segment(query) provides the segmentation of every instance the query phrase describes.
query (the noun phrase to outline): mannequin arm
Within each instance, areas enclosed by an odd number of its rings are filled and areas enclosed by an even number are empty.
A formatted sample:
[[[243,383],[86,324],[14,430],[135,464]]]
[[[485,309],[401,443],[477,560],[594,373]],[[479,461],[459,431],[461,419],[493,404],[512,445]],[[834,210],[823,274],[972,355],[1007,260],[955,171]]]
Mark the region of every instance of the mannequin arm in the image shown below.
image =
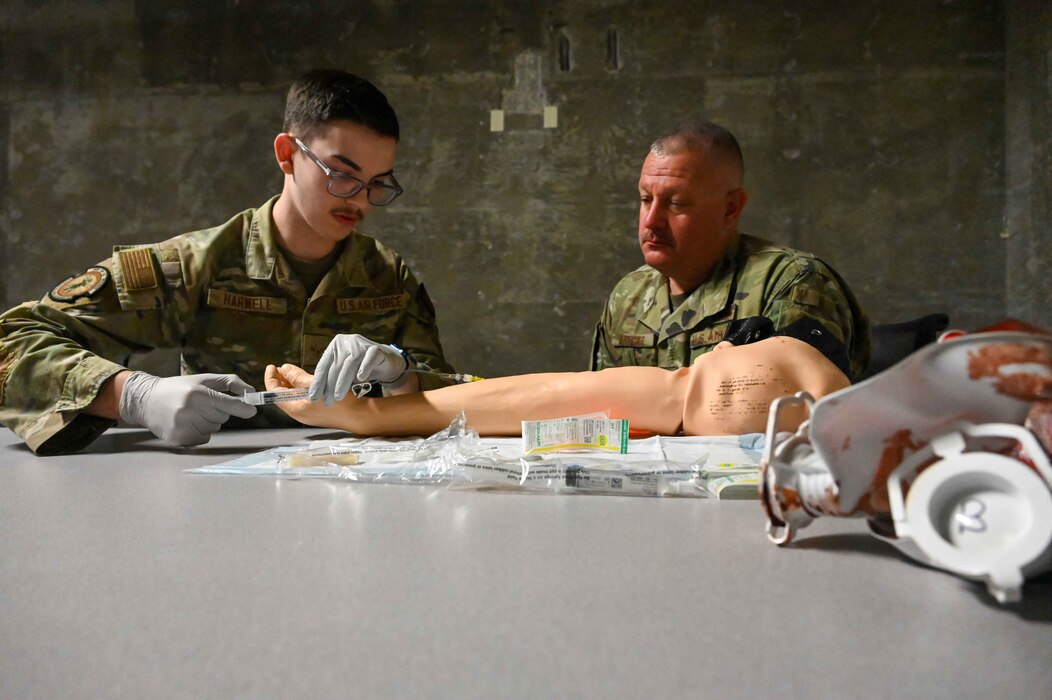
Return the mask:
[[[295,419],[307,424],[342,429],[361,435],[393,436],[402,435],[428,435],[446,427],[463,410],[470,426],[483,435],[520,435],[521,421],[555,418],[606,411],[612,418],[628,418],[632,427],[667,435],[679,433],[688,379],[688,369],[672,371],[648,367],[622,367],[593,372],[531,374],[497,378],[406,395],[375,399],[347,399],[330,407],[305,401],[286,402],[278,405]],[[293,364],[280,367],[268,366],[265,377],[267,389],[310,386],[311,375]]]
[[[712,435],[741,434],[764,431],[772,401],[804,390],[816,399],[851,385],[848,377],[822,353],[807,343],[792,337],[776,336],[757,342],[739,346],[721,343],[715,350],[699,357],[690,368],[688,400],[684,406],[683,430],[687,435]],[[806,417],[806,409],[799,407],[784,411],[778,430],[795,430]]]
[[[482,435],[520,435],[522,421],[606,412],[613,418],[628,418],[632,427],[660,434],[721,435],[764,431],[771,401],[804,390],[816,399],[849,385],[849,379],[827,358],[807,343],[790,337],[775,337],[739,347],[728,344],[698,358],[691,367],[672,371],[650,367],[616,367],[594,372],[530,374],[491,379],[407,395],[376,399],[347,399],[328,408],[319,402],[297,401],[277,404],[292,417],[306,424],[341,429],[361,435],[391,436],[431,434],[446,427],[462,410],[471,426]],[[309,386],[313,375],[288,363],[280,368],[269,366],[265,375],[266,389]],[[793,429],[806,417],[801,410],[788,416],[781,429]]]

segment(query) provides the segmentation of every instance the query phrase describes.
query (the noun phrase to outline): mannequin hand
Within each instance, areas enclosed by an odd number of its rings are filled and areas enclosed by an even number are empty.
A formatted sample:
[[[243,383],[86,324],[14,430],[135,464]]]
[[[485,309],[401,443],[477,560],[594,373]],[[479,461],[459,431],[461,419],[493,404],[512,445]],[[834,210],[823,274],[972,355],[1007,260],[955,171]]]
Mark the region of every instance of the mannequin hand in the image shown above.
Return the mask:
[[[338,427],[335,422],[338,417],[339,406],[332,408],[326,407],[322,404],[304,400],[297,401],[284,401],[274,405],[292,418],[306,425],[325,427]],[[285,364],[279,367],[272,365],[266,367],[264,378],[265,388],[269,390],[296,388],[306,388],[310,386],[313,378],[311,374],[299,367],[291,364]]]
[[[402,379],[409,366],[407,357],[394,346],[377,343],[357,334],[340,334],[333,339],[324,352],[317,366],[309,391],[309,397],[312,402],[323,398],[327,406],[344,399],[353,385],[365,382],[378,382],[398,387],[398,380]]]
[[[246,419],[255,415],[257,408],[221,391],[253,391],[252,387],[233,374],[203,374],[162,378],[138,370],[129,376],[121,394],[119,408],[121,419],[130,424],[147,428],[165,441],[182,446],[205,444],[210,438],[231,415]]]

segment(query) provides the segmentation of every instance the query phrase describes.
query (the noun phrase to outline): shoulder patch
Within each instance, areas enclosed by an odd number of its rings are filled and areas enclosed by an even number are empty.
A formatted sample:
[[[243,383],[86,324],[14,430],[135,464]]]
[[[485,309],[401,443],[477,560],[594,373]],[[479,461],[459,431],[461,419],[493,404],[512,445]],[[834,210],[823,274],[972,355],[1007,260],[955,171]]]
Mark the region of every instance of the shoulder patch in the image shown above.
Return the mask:
[[[81,273],[71,276],[54,287],[47,295],[55,302],[69,303],[81,298],[91,297],[105,287],[110,282],[110,273],[105,267],[93,266]]]
[[[166,263],[177,263],[181,262],[181,258],[179,250],[173,247],[158,247],[155,253],[159,262],[163,265]]]
[[[793,302],[808,306],[817,306],[821,300],[821,296],[818,290],[802,286],[798,286],[792,289],[790,297]]]
[[[138,247],[125,250],[118,250],[116,254],[124,281],[125,289],[129,291],[137,291],[156,288],[158,284],[158,278],[154,263],[155,257],[151,248],[145,247]]]

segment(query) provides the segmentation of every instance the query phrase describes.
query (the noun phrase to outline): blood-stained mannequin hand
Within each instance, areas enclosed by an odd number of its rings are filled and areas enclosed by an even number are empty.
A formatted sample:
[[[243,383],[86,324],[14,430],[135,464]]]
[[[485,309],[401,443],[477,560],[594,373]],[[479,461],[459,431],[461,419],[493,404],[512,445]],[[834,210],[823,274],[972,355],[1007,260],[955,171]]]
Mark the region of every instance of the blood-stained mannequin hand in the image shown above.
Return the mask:
[[[699,357],[691,367],[672,371],[650,367],[615,367],[596,372],[530,374],[497,378],[418,393],[384,398],[348,398],[327,408],[321,402],[295,401],[276,404],[293,418],[306,424],[346,430],[359,435],[380,436],[428,435],[445,428],[456,415],[464,411],[469,425],[481,435],[519,435],[522,420],[539,420],[606,411],[612,418],[628,418],[632,428],[664,435],[720,435],[764,431],[771,401],[803,390],[818,398],[849,385],[849,379],[818,350],[796,338],[780,336],[741,346],[721,343],[716,350]],[[265,381],[267,390],[310,387],[313,376],[297,366],[286,364],[281,367],[267,366]],[[793,429],[806,417],[802,414],[787,417],[782,429]]]

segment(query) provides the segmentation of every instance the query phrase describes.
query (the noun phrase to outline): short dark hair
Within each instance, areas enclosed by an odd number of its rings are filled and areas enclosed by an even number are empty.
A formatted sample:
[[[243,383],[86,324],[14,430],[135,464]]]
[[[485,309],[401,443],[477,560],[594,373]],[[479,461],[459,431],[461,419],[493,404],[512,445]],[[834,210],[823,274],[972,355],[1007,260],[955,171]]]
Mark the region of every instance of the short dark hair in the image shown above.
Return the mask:
[[[334,120],[346,120],[369,128],[381,136],[399,139],[399,126],[396,114],[385,96],[368,80],[340,70],[326,69],[315,69],[304,74],[293,83],[288,94],[284,118],[283,130],[304,140],[318,128]]]
[[[684,124],[663,135],[653,142],[650,152],[660,155],[669,155],[685,150],[702,152],[726,159],[736,166],[743,178],[744,176],[744,162],[741,150],[737,140],[729,130],[713,122],[697,122]]]

